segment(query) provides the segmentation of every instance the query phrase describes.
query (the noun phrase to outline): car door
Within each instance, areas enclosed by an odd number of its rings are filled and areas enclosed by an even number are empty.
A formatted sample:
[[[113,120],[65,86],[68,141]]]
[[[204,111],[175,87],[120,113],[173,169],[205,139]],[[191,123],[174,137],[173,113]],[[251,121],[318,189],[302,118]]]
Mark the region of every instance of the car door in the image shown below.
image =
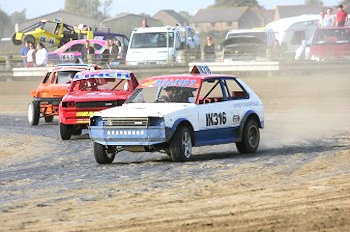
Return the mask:
[[[231,100],[224,81],[220,79],[212,79],[203,82],[199,95],[199,103],[197,108],[198,118],[198,131],[196,131],[196,144],[201,145],[218,144],[230,142],[234,140],[235,133],[233,123],[233,117],[234,113],[231,103],[230,105]]]

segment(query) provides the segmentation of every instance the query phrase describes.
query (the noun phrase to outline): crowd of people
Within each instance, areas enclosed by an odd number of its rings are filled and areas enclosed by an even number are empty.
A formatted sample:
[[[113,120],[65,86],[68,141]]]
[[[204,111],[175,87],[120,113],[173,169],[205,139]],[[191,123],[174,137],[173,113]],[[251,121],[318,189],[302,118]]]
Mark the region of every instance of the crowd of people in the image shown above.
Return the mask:
[[[23,63],[25,67],[43,67],[47,65],[48,56],[48,52],[46,48],[43,44],[44,43],[39,42],[35,44],[31,42],[25,41],[25,44],[20,53],[20,54],[23,59]]]
[[[346,26],[348,22],[348,14],[344,9],[343,5],[339,5],[336,13],[337,14],[333,14],[333,12],[332,8],[327,8],[326,12],[322,11],[320,13],[320,17],[318,23],[318,27],[322,28],[323,27],[342,26]]]

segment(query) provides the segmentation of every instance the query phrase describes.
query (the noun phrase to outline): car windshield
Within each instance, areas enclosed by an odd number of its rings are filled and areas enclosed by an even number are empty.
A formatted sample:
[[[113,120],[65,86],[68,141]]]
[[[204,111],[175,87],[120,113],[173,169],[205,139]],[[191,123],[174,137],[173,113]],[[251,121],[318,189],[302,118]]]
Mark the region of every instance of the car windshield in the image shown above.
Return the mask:
[[[316,31],[314,37],[312,45],[313,44],[317,44],[334,43],[349,43],[350,41],[350,30],[348,27],[347,29],[341,28],[329,28],[325,29],[321,29]]]
[[[163,103],[167,102],[176,103],[195,103],[195,98],[197,94],[198,89],[190,87],[168,86],[158,86],[160,87],[155,87],[139,88],[134,91],[127,101],[127,103]]]
[[[163,47],[167,47],[168,43],[170,48],[174,46],[174,33],[172,32],[157,32],[155,33],[135,33],[132,40],[131,44],[131,48],[148,48]]]
[[[100,90],[107,91],[115,91],[128,90],[128,80],[124,79],[112,78],[91,78],[87,79],[83,79],[75,81],[74,82],[72,88],[73,91],[102,91]]]

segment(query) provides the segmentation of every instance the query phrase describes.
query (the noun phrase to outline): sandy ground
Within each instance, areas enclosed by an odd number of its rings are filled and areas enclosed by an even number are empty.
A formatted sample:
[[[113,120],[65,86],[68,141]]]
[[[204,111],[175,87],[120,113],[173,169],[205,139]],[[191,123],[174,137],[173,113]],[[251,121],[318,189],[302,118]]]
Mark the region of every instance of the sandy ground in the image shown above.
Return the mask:
[[[260,76],[243,78],[258,94],[264,102],[266,118],[265,129],[261,131],[261,143],[257,153],[249,155],[240,155],[233,145],[225,145],[196,148],[194,160],[184,163],[172,163],[166,155],[158,153],[120,153],[112,165],[97,165],[94,160],[90,141],[87,134],[69,141],[61,141],[58,132],[57,120],[47,125],[42,120],[36,128],[26,124],[26,107],[30,100],[29,90],[36,87],[37,82],[0,82],[0,161],[2,165],[0,173],[0,231],[350,231],[350,225],[350,79],[347,75],[321,76]]]

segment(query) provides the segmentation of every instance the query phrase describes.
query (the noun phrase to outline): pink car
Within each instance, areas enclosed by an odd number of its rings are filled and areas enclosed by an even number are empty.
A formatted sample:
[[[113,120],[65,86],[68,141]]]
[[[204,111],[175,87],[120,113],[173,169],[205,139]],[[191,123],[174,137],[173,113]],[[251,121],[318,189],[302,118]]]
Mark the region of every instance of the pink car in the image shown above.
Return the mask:
[[[82,39],[84,40],[73,40],[69,42],[68,42],[61,47],[54,51],[49,53],[48,56],[48,62],[56,64],[57,63],[64,63],[68,62],[70,63],[75,62],[78,58],[82,58],[81,50],[86,40]],[[96,57],[98,59],[105,49],[106,40],[89,40],[90,44],[94,48]]]

